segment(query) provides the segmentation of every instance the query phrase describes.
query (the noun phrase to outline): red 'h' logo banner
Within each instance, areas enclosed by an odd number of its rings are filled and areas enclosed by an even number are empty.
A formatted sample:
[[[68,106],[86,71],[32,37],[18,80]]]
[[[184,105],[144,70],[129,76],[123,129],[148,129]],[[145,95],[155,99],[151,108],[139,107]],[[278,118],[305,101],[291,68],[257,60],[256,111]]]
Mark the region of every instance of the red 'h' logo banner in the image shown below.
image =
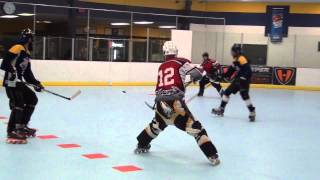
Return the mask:
[[[289,84],[293,78],[295,74],[295,69],[293,68],[275,68],[275,74],[276,78],[280,84],[285,85]]]

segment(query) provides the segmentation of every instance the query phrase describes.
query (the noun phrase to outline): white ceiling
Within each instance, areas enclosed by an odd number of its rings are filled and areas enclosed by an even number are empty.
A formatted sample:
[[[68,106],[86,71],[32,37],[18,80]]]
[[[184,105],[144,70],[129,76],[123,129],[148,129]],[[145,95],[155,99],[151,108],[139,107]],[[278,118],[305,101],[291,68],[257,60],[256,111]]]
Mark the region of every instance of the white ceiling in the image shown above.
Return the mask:
[[[320,0],[201,0],[199,1],[208,2],[304,2],[308,3],[313,2],[320,3]]]

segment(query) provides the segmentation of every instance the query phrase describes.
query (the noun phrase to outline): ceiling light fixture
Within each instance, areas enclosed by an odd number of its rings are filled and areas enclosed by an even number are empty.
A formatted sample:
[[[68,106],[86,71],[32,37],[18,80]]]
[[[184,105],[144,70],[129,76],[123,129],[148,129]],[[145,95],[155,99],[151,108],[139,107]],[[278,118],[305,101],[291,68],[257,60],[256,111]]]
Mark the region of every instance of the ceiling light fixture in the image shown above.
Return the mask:
[[[112,26],[126,26],[130,25],[130,23],[111,23]]]
[[[141,25],[145,25],[154,24],[154,22],[148,21],[136,21],[138,22],[134,22],[134,24]]]
[[[45,20],[43,21],[36,21],[36,23],[42,23],[47,24],[54,23],[51,21]]]
[[[19,17],[20,16],[14,15],[2,15],[4,16],[0,16],[2,18],[11,19]]]
[[[165,25],[163,26],[159,26],[159,28],[164,29],[176,29],[176,26]]]
[[[22,16],[28,17],[29,16],[34,16],[36,14],[28,13],[21,13],[17,15]]]

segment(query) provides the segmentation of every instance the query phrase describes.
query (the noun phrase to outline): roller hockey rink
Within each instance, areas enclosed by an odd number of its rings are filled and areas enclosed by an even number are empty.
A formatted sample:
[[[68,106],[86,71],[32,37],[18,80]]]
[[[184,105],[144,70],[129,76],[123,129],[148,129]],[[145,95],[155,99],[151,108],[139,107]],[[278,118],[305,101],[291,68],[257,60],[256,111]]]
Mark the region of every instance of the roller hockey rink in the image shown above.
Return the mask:
[[[73,101],[68,101],[43,93],[39,94],[39,104],[34,115],[30,126],[38,129],[37,138],[31,139],[27,145],[6,145],[5,140],[6,121],[9,115],[9,109],[7,99],[3,88],[0,89],[1,106],[0,111],[0,152],[1,156],[0,167],[0,179],[6,180],[13,179],[46,179],[50,180],[71,179],[133,179],[138,180],[142,179],[163,180],[202,179],[207,180],[212,179],[227,180],[231,179],[244,180],[281,180],[285,179],[306,180],[318,179],[320,167],[317,163],[320,158],[320,151],[319,130],[320,92],[265,89],[251,89],[251,98],[257,109],[257,121],[251,124],[248,120],[248,112],[244,103],[238,95],[232,96],[223,119],[210,114],[212,108],[220,105],[220,97],[212,87],[208,88],[203,97],[193,99],[188,104],[195,117],[200,120],[218,149],[222,163],[216,167],[212,167],[199,149],[193,138],[173,127],[169,127],[154,140],[149,154],[137,155],[133,153],[137,142],[136,137],[155,115],[143,102],[146,101],[153,104],[153,87],[48,87],[49,90],[68,95],[81,88],[82,94]],[[198,88],[192,87],[187,90],[186,101],[198,92]]]

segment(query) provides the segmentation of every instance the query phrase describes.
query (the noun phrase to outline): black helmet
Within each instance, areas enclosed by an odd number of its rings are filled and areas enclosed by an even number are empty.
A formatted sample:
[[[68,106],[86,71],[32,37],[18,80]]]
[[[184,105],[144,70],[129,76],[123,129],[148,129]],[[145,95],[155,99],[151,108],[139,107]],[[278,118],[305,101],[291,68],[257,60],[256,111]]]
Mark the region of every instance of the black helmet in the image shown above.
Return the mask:
[[[243,53],[242,50],[242,45],[240,44],[234,44],[231,49],[231,51],[238,55],[241,55]]]
[[[209,55],[208,52],[204,52],[202,55],[202,57],[208,57],[209,59]]]
[[[23,29],[21,33],[21,36],[19,40],[20,43],[27,43],[31,37],[32,40],[33,36],[33,33],[31,29],[27,28],[28,29]]]

